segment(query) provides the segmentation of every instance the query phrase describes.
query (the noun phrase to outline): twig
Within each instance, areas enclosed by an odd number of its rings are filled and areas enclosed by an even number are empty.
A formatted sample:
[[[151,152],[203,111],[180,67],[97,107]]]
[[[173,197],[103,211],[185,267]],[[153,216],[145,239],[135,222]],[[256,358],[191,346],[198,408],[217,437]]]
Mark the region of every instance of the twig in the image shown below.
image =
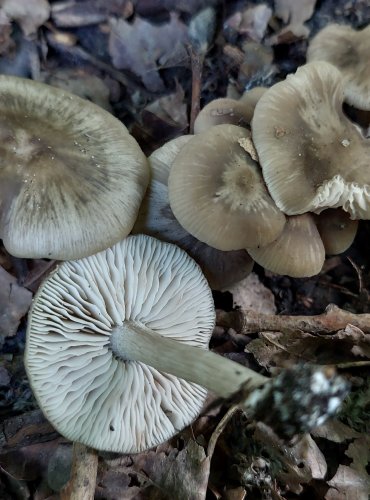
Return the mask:
[[[71,474],[70,480],[61,492],[61,500],[94,500],[96,483],[98,461],[98,452],[80,443],[73,443],[73,454]]]
[[[313,334],[318,333],[332,333],[344,329],[349,324],[357,327],[365,333],[370,333],[370,314],[355,314],[344,310],[330,303],[323,314],[312,316],[303,316],[273,315],[258,313],[251,311],[236,310],[228,312],[217,310],[217,325],[227,328],[233,328],[238,334],[247,334],[268,331],[279,331],[283,332],[300,330],[301,331]]]
[[[190,124],[190,134],[194,134],[194,123],[197,116],[200,110],[201,85],[204,59],[204,54],[194,50],[193,46],[189,45],[188,49],[191,60],[192,76],[192,92],[191,101]]]

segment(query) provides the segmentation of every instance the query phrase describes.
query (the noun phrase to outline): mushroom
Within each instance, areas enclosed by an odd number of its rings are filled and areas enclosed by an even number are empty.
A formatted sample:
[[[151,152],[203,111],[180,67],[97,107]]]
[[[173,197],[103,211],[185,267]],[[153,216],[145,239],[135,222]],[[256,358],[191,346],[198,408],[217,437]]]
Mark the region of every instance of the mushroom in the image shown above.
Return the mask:
[[[343,87],[346,102],[362,110],[370,110],[370,68],[369,63],[370,41],[370,25],[361,30],[357,31],[346,25],[330,24],[320,31],[312,40],[309,45],[307,52],[307,61],[325,61],[334,65],[341,71]]]
[[[232,124],[245,127],[249,125],[253,115],[254,108],[242,100],[237,100],[229,98],[220,98],[211,101],[200,111],[194,123],[194,133],[197,134],[203,132],[216,125],[223,124]]]
[[[223,251],[236,250],[265,245],[274,240],[281,233],[285,223],[285,217],[277,208],[266,190],[258,163],[253,160],[243,147],[244,142],[250,139],[250,132],[239,126],[222,124],[214,126],[201,134],[196,135],[180,150],[172,165],[168,183],[170,204],[175,217],[186,230],[196,238],[213,247]]]
[[[249,388],[256,387],[269,380],[240,365],[206,350],[216,320],[211,291],[197,264],[182,250],[175,246],[144,235],[129,237],[103,252],[77,261],[65,261],[49,276],[37,292],[30,313],[27,331],[25,363],[30,382],[40,407],[57,430],[65,437],[95,449],[123,453],[135,453],[152,447],[166,440],[190,423],[198,415],[206,396],[205,387],[224,397],[232,395],[247,378],[250,382]]]
[[[149,180],[149,173],[147,160],[137,143],[122,123],[101,108],[70,93],[38,82],[1,75],[0,80],[0,143],[2,151],[0,166],[0,235],[6,248],[12,255],[31,258],[72,259],[92,254],[110,246],[124,237],[131,231]]]
[[[168,142],[163,146],[152,153],[149,159],[151,170],[151,180],[150,185],[139,211],[138,217],[132,230],[133,234],[145,233],[164,241],[176,244],[187,252],[200,266],[212,289],[220,290],[245,278],[251,271],[253,267],[253,261],[245,250],[224,252],[211,247],[201,242],[188,233],[179,223],[173,214],[169,204],[167,182],[172,163],[183,146],[191,140],[192,136],[188,135],[179,137]]]
[[[317,229],[312,215],[307,213],[302,215],[287,217],[287,221],[281,235],[273,242],[266,246],[247,250],[256,262],[268,270],[281,275],[287,275],[293,277],[309,277],[319,273],[323,265],[325,258],[325,249],[319,233]]]
[[[329,209],[324,211],[320,214],[315,216],[315,222],[324,245],[326,254],[335,255],[342,253],[350,247],[354,240],[356,235],[359,221],[355,220],[351,220],[348,214],[340,209]]]
[[[327,62],[315,61],[299,68],[295,74],[270,88],[258,101],[252,121],[252,135],[268,190],[278,207],[289,216],[310,212],[320,213],[323,209],[342,207],[353,219],[370,218],[370,171],[368,167],[370,144],[362,135],[358,129],[343,113],[344,89],[341,72]]]

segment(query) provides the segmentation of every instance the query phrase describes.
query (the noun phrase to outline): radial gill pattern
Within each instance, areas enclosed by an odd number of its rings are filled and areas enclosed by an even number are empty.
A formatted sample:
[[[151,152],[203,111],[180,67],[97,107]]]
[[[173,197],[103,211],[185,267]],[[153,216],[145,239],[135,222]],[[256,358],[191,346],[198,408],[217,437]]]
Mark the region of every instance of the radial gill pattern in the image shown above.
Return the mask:
[[[60,433],[69,439],[80,442],[100,450],[128,453],[142,451],[166,440],[191,422],[198,414],[207,392],[197,385],[160,372],[139,362],[116,360],[109,346],[111,329],[128,319],[140,323],[162,335],[206,350],[214,324],[214,310],[211,292],[199,268],[186,253],[173,245],[160,242],[151,237],[140,235],[130,237],[107,250],[81,260],[63,263],[43,284],[35,298],[31,311],[27,335],[26,369],[37,399],[46,416]]]

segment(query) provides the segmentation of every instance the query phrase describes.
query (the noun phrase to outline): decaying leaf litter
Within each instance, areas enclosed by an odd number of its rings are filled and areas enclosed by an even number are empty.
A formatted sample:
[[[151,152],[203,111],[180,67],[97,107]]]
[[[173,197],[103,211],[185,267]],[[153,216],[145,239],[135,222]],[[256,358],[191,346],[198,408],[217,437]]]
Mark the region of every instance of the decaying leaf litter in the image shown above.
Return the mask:
[[[103,454],[99,463],[96,498],[224,498],[229,499],[262,498],[367,498],[370,487],[368,474],[369,454],[369,353],[368,326],[370,276],[368,251],[369,225],[362,222],[355,242],[345,254],[327,259],[321,273],[313,278],[297,279],[276,275],[257,266],[244,284],[223,292],[215,291],[214,297],[219,319],[211,345],[215,351],[263,373],[275,374],[283,367],[306,361],[334,366],[349,379],[353,388],[338,417],[292,443],[280,442],[267,426],[252,423],[234,407],[229,408],[212,401],[200,418],[171,441],[145,453],[120,457]],[[34,79],[62,87],[90,100],[111,111],[126,124],[148,155],[171,138],[187,133],[200,94],[202,106],[215,97],[234,96],[258,85],[271,86],[304,63],[308,40],[330,21],[362,28],[370,22],[370,2],[364,0],[342,1],[300,1],[200,2],[97,0],[49,2],[42,0],[16,2],[7,0],[0,7],[0,72]],[[0,304],[2,353],[0,370],[1,418],[2,422],[0,488],[1,498],[59,498],[59,490],[68,477],[71,458],[71,444],[56,434],[37,408],[25,375],[22,361],[27,311],[33,294],[55,263],[44,259],[32,261],[12,257],[1,247],[0,256]],[[318,317],[331,302],[354,315],[328,332]],[[257,324],[267,320],[268,328],[251,328],[241,334],[241,317],[249,312]],[[304,323],[284,323],[283,315],[308,316]],[[197,16],[203,9],[207,9],[200,22]],[[228,314],[238,305],[242,312]]]

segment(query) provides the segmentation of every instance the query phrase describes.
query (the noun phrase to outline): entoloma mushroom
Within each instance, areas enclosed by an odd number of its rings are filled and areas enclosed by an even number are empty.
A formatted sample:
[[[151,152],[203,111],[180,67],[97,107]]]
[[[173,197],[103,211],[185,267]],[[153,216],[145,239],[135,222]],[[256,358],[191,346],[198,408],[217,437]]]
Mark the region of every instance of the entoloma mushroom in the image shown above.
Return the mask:
[[[99,107],[70,93],[38,82],[1,75],[0,80],[0,146],[1,150],[0,171],[0,235],[6,248],[12,255],[31,258],[74,259],[95,253],[113,244],[126,236],[132,228],[149,179],[149,170],[146,158],[135,140],[120,121]]]
[[[201,241],[220,250],[236,250],[265,245],[274,240],[282,232],[285,222],[285,217],[272,200],[265,186],[258,163],[251,158],[242,145],[250,136],[250,131],[235,125],[223,124],[214,126],[189,140],[176,157],[171,168],[168,183],[170,204],[175,217],[188,232]]]
[[[224,398],[234,396],[240,389],[239,400],[243,406],[270,418],[277,414],[276,426],[291,434],[321,423],[336,410],[344,396],[343,385],[330,374],[310,372],[302,387],[296,386],[292,403],[280,408],[287,386],[290,396],[293,388],[287,382],[286,373],[272,381],[246,367],[206,350],[216,320],[211,291],[198,266],[183,250],[145,235],[132,236],[104,251],[77,261],[64,262],[47,278],[35,296],[28,323],[25,362],[28,375],[39,405],[52,424],[66,437],[96,449],[124,453],[138,452],[164,441],[191,422],[201,409],[206,393],[203,386]],[[297,411],[303,389],[305,393],[304,412]],[[290,374],[290,384],[296,385],[296,374]],[[270,412],[261,411],[268,403]],[[319,386],[320,395],[319,408],[317,394]]]
[[[300,67],[294,75],[268,89],[257,103],[252,122],[252,135],[268,190],[278,207],[289,216],[311,212],[319,213],[325,209],[341,207],[354,219],[370,219],[370,170],[368,166],[370,151],[370,142],[364,138],[359,130],[343,113],[344,89],[343,79],[340,71],[330,64],[322,61],[316,61]]]
[[[173,214],[169,204],[167,183],[172,163],[181,149],[193,137],[190,135],[179,137],[168,142],[160,148],[153,152],[149,158],[149,163],[151,167],[151,179],[149,187],[145,196],[132,232],[135,234],[142,233],[150,235],[164,241],[176,244],[187,252],[200,266],[211,287],[218,290],[222,289],[243,279],[250,273],[253,267],[253,261],[245,250],[241,250],[225,252],[216,249],[196,239],[181,226]]]

